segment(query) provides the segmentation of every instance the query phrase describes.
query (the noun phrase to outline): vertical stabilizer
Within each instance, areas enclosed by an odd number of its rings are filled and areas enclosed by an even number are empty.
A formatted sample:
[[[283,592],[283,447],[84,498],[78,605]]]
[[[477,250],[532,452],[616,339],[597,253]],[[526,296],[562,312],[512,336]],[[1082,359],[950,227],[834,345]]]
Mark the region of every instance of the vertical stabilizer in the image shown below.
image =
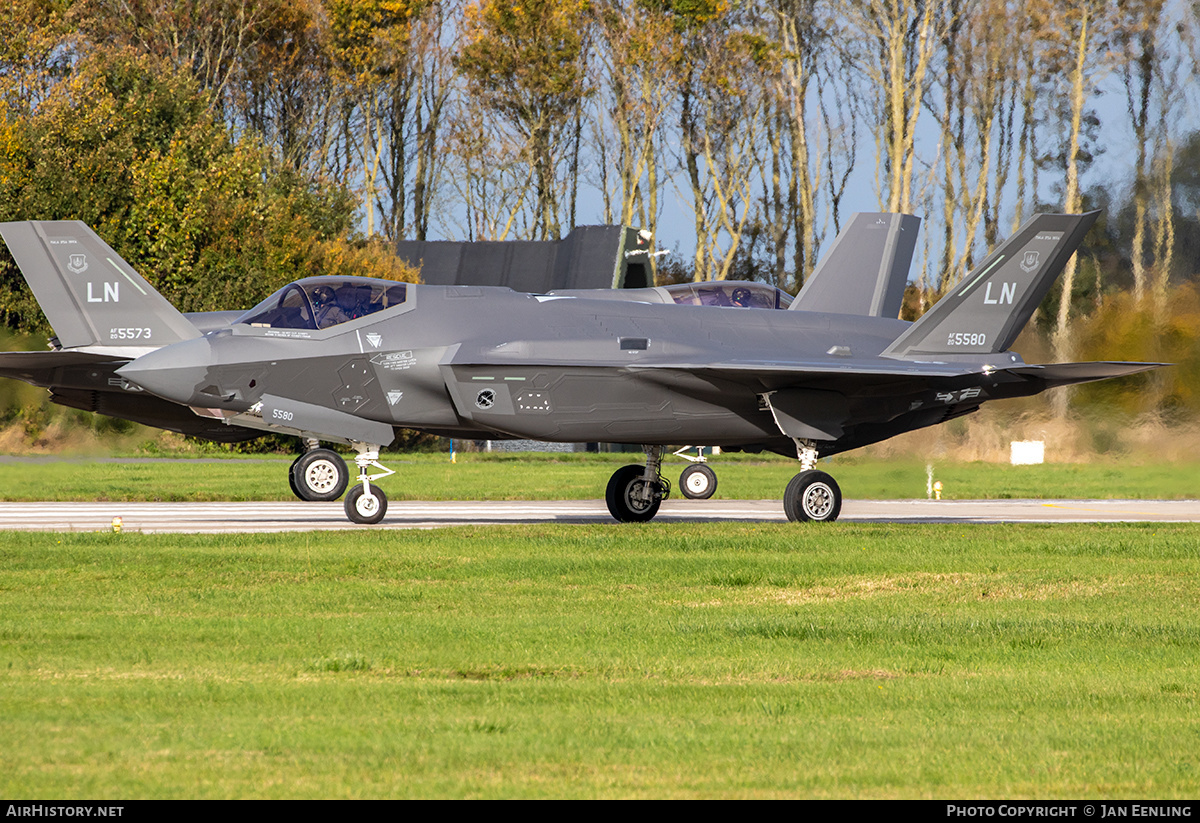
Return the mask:
[[[857,213],[842,231],[790,306],[793,310],[850,314],[894,318],[898,316],[921,221],[916,216],[894,213]]]
[[[198,330],[92,230],[80,221],[32,221],[0,223],[0,233],[64,349],[92,346],[127,348],[157,347],[201,336]]]
[[[1029,220],[884,351],[883,356],[903,358],[957,354],[997,353],[1008,350],[1099,215],[1098,211],[1080,215],[1040,214]]]

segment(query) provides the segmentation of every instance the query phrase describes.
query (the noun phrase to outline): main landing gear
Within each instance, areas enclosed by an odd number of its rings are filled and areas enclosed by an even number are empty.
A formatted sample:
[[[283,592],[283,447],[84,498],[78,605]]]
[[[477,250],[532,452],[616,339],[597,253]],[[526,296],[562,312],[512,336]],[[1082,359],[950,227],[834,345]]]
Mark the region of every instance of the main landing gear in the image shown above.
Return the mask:
[[[343,503],[346,517],[354,523],[369,525],[380,522],[387,511],[387,498],[383,491],[372,482],[395,473],[378,463],[379,447],[371,444],[353,443],[356,453],[355,462],[358,472],[356,483],[346,492],[349,481],[348,467],[341,456],[329,449],[319,448],[319,440],[309,439],[305,441],[308,450],[294,461],[289,471],[289,482],[295,495],[302,500],[313,502],[324,502],[336,500],[346,491]],[[368,474],[369,467],[379,468],[379,472]]]
[[[670,486],[661,475],[662,446],[648,446],[645,468],[635,465],[623,466],[612,475],[606,490],[606,504],[611,515],[620,522],[647,522],[657,514],[662,500],[668,498]],[[812,441],[796,439],[797,453],[802,469],[788,484],[783,497],[784,511],[789,521],[833,522],[839,517],[842,503],[842,493],[836,481],[827,473],[815,469],[818,452]],[[693,482],[692,491],[704,490],[700,482],[707,479],[699,470],[713,474],[708,467],[697,463],[685,469],[680,482],[685,489]],[[714,475],[711,486],[704,497],[710,497],[716,483]],[[686,490],[685,495],[699,499],[699,494],[688,495]]]
[[[815,469],[818,453],[812,441],[796,439],[796,445],[802,471],[789,482],[783,497],[784,511],[790,521],[832,522],[836,520],[840,512],[842,501],[842,496],[839,486],[829,474]]]
[[[340,498],[348,485],[349,475],[345,461],[336,453],[328,449],[319,448],[319,441],[309,440],[305,442],[309,449],[294,461],[289,470],[289,483],[294,494],[301,500],[325,502]]]
[[[352,522],[371,526],[381,521],[386,513],[387,507],[387,499],[383,491],[377,486],[371,486],[372,482],[395,473],[378,462],[379,447],[371,444],[353,443],[354,447],[358,453],[354,461],[359,471],[357,483],[346,495],[344,501],[344,508],[347,518]],[[372,466],[381,470],[369,475],[367,469]]]
[[[611,515],[620,522],[647,522],[657,514],[662,500],[669,496],[669,484],[661,475],[662,446],[646,446],[647,459],[645,468],[635,465],[623,466],[612,475],[606,490],[606,503]]]

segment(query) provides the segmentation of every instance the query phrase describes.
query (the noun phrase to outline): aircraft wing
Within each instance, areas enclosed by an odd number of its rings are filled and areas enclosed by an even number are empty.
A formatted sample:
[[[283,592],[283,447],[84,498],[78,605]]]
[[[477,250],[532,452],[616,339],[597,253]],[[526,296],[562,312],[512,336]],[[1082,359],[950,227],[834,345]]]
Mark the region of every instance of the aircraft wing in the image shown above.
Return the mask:
[[[979,373],[978,368],[949,363],[919,363],[900,361],[892,363],[885,361],[838,363],[826,359],[818,361],[763,361],[737,360],[713,363],[630,364],[626,369],[636,373],[681,373],[743,385],[758,391],[812,385],[853,391],[866,386],[881,387],[902,383],[959,380]]]
[[[818,380],[824,381],[831,377],[839,378],[847,384],[885,384],[893,382],[924,381],[939,382],[989,374],[977,367],[951,363],[919,363],[900,361],[872,365],[832,364],[826,360],[809,362],[799,361],[733,361],[714,363],[678,364],[631,364],[625,368],[635,372],[671,371],[716,377],[736,383],[774,388],[802,385]],[[1101,380],[1143,372],[1171,364],[1152,362],[1095,361],[1090,362],[1026,365],[992,370],[990,374],[1025,380],[1043,380],[1050,386],[1060,386]]]
[[[1052,387],[1105,379],[1150,370],[1164,364],[1104,362],[1026,365],[988,370],[963,364],[909,363],[899,369],[885,365],[809,363],[729,362],[687,366],[638,364],[627,368],[645,379],[660,379],[682,393],[688,391],[685,376],[707,383],[725,393],[741,388],[762,396],[783,435],[821,442],[824,455],[871,443],[895,433],[938,423],[975,410],[984,400],[1028,396]],[[888,422],[865,430],[861,424],[888,409]],[[775,445],[768,444],[764,447],[785,453]]]

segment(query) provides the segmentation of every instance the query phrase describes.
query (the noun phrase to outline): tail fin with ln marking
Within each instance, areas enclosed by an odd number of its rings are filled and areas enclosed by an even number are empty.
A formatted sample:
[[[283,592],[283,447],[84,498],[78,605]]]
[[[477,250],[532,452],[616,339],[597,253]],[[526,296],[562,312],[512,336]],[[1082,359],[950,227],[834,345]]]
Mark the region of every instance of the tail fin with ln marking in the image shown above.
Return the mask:
[[[891,357],[908,359],[955,354],[999,353],[1009,349],[1099,215],[1098,211],[1079,215],[1040,214],[1028,221],[935,305],[897,338],[882,354]]]
[[[62,348],[91,347],[142,349],[157,347],[201,336],[199,331],[91,229],[80,221],[28,221],[0,223],[0,234],[54,330]]]

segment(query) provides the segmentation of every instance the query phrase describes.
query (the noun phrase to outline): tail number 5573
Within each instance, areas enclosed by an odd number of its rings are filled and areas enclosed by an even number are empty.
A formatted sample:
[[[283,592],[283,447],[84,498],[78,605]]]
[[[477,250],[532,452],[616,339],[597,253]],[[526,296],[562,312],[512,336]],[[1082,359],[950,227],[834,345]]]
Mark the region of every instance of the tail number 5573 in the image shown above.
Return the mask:
[[[135,340],[140,339],[147,340],[151,338],[151,328],[110,328],[110,340]]]

